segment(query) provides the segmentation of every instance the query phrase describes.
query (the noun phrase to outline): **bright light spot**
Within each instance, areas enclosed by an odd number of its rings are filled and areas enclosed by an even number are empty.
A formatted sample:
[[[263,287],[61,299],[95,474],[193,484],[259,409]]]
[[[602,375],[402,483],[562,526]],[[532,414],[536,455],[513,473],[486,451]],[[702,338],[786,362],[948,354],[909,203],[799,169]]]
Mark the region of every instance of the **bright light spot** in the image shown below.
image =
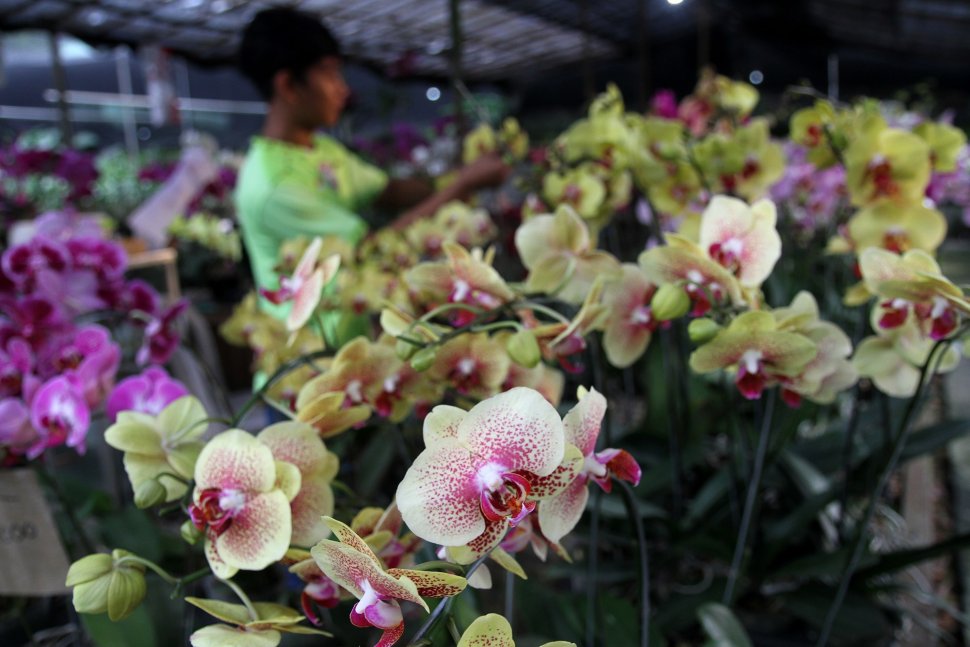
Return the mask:
[[[684,1],[682,0],[667,0],[668,4],[673,5],[679,5]]]
[[[753,70],[749,75],[749,79],[750,83],[754,85],[758,85],[762,83],[764,79],[763,73],[759,70]]]
[[[439,88],[432,86],[426,90],[426,98],[430,101],[434,102],[439,100],[441,97],[441,92]]]

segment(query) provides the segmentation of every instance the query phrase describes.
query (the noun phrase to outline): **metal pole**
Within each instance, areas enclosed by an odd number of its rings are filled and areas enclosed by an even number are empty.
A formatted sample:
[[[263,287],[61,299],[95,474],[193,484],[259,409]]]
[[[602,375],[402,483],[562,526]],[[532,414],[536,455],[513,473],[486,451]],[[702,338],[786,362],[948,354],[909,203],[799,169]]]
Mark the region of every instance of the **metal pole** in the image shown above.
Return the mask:
[[[463,77],[462,62],[463,38],[460,9],[460,0],[449,0],[449,20],[451,43],[449,53],[454,105],[455,109],[456,124],[459,135],[463,135],[466,131],[465,116],[463,106],[464,97],[462,92],[463,86],[462,75]],[[458,155],[459,159],[461,154],[459,149]]]
[[[582,54],[583,52],[582,71],[584,92],[587,102],[591,102],[595,97],[595,80],[591,57],[589,28],[588,19],[588,0],[581,0],[580,7],[580,21],[583,31]]]
[[[188,62],[183,58],[181,58],[174,62],[177,90],[177,100],[180,104],[182,99],[191,100],[191,92]],[[187,130],[194,130],[195,126],[194,121],[194,115],[188,111],[181,121],[183,128],[183,132]]]
[[[58,92],[59,123],[63,146],[70,146],[72,142],[72,133],[69,108],[66,99],[66,77],[60,54],[59,43],[59,35],[55,32],[49,32],[49,41],[51,57],[52,73],[54,86]]]
[[[133,96],[133,87],[130,60],[130,53],[126,46],[120,46],[115,49],[116,73],[119,94],[127,98]],[[127,151],[132,160],[139,155],[139,145],[137,135],[137,126],[135,116],[135,108],[126,106],[121,109],[124,137]]]
[[[839,98],[839,57],[837,53],[830,53],[828,56],[827,66],[828,76],[828,94],[830,99],[837,102]]]

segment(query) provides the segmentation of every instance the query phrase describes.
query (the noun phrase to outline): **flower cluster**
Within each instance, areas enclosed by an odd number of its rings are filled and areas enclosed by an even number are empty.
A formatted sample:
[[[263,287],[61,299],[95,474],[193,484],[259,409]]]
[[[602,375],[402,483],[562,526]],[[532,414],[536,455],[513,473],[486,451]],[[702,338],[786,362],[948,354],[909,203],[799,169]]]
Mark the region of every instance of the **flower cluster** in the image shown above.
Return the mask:
[[[62,216],[52,215],[37,224],[45,234],[5,250],[0,261],[0,408],[5,413],[0,429],[0,444],[8,460],[34,459],[49,447],[64,444],[82,452],[92,412],[105,401],[112,389],[121,358],[121,350],[108,329],[97,323],[78,323],[78,317],[105,310],[119,311],[144,332],[143,344],[137,355],[140,363],[164,364],[179,342],[173,321],[185,304],[162,308],[158,294],[145,282],[124,280],[127,259],[122,247],[105,239],[87,235],[97,229],[91,222],[69,214]]]

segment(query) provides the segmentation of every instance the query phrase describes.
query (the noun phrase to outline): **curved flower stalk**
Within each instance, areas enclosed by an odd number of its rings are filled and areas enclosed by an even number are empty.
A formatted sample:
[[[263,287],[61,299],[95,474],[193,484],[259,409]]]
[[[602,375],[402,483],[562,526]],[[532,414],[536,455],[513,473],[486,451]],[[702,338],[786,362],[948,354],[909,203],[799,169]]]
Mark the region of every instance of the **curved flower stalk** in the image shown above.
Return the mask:
[[[356,597],[359,601],[353,608],[350,615],[351,622],[357,627],[377,627],[384,632],[376,647],[389,647],[397,642],[404,633],[404,620],[399,601],[414,603],[429,611],[422,597],[449,597],[459,594],[466,586],[466,579],[452,574],[404,569],[387,569],[367,543],[345,524],[326,516],[324,520],[338,540],[323,540],[313,547],[311,554],[324,574]]]
[[[523,263],[530,272],[524,286],[528,291],[552,294],[573,305],[582,303],[597,277],[605,275],[613,276],[619,273],[619,263],[612,255],[596,249],[591,239],[589,229],[578,214],[568,206],[560,206],[554,214],[535,216],[520,227],[515,233],[515,244]]]
[[[195,465],[195,488],[189,514],[195,527],[205,533],[205,552],[211,569],[219,578],[228,579],[239,570],[261,570],[284,557],[291,540],[292,522],[290,503],[297,495],[301,486],[301,475],[297,466],[275,459],[269,447],[243,430],[233,429],[217,435],[204,446]]]
[[[921,201],[930,177],[930,150],[925,141],[915,134],[887,126],[881,117],[874,116],[862,121],[860,132],[844,153],[847,176],[847,186],[852,204],[859,206],[864,206],[887,202],[899,204],[917,204]]]
[[[187,597],[186,601],[226,624],[209,625],[195,631],[190,637],[191,647],[276,647],[282,639],[281,633],[328,636],[333,634],[313,628],[301,626],[304,616],[295,610],[279,604],[263,602],[251,603],[249,607],[216,600]]]
[[[489,614],[478,618],[466,629],[458,643],[458,647],[515,647],[510,623],[503,616],[495,614]],[[576,647],[575,643],[563,641],[554,641],[545,643],[539,647]]]
[[[313,315],[320,302],[324,288],[336,274],[340,266],[340,256],[335,254],[320,262],[319,257],[323,242],[319,236],[313,240],[304,253],[291,276],[280,278],[280,287],[275,290],[261,289],[261,295],[273,304],[292,303],[292,307],[287,317],[286,326],[288,331],[294,332],[306,325]]]
[[[721,369],[727,369],[735,374],[735,383],[740,393],[747,399],[759,399],[766,388],[786,381],[800,374],[819,352],[811,340],[800,334],[779,329],[778,323],[770,312],[760,311],[750,311],[740,315],[731,322],[729,326],[716,334],[714,338],[693,352],[690,358],[690,366],[695,372],[706,373]]]
[[[125,410],[118,413],[116,422],[105,431],[105,441],[112,447],[124,453],[124,465],[133,489],[137,493],[147,482],[156,481],[164,487],[164,502],[179,500],[188,490],[188,482],[194,475],[196,462],[204,444],[202,439],[207,427],[207,415],[199,400],[191,396],[184,396],[168,404],[156,416],[135,410]]]
[[[788,308],[777,309],[772,311],[780,330],[789,330],[805,337],[814,343],[818,351],[815,357],[796,375],[787,378],[783,383],[781,396],[789,406],[797,406],[803,397],[821,404],[832,404],[838,394],[854,385],[859,377],[857,371],[848,358],[852,351],[852,344],[847,335],[834,324],[819,319],[818,305],[810,293],[803,291],[797,294]]]
[[[606,398],[594,389],[587,391],[581,386],[578,393],[578,404],[563,417],[563,425],[566,442],[578,448],[583,455],[583,467],[564,490],[539,502],[537,508],[537,516],[542,535],[555,546],[577,525],[586,507],[589,481],[593,481],[606,492],[611,491],[613,477],[636,485],[640,482],[641,468],[626,450],[609,448],[596,452],[596,445],[607,406]]]
[[[516,388],[479,403],[468,412],[454,407],[439,405],[426,417],[424,427],[425,450],[416,458],[398,488],[396,497],[403,519],[412,532],[426,541],[450,547],[452,556],[460,563],[471,563],[500,543],[507,531],[535,509],[537,501],[556,494],[569,484],[582,465],[582,456],[578,449],[566,445],[559,415],[540,394],[530,389]]]

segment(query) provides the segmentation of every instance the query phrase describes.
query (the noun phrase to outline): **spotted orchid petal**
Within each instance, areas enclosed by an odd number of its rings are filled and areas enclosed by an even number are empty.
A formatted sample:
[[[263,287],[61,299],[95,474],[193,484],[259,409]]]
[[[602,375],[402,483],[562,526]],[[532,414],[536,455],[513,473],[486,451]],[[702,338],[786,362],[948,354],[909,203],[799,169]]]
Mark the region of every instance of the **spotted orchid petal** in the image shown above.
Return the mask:
[[[454,596],[460,593],[465,589],[467,582],[465,578],[454,574],[429,571],[422,571],[399,568],[392,568],[387,571],[390,576],[400,579],[405,576],[416,585],[419,594],[423,597],[437,598]]]
[[[426,447],[430,447],[440,441],[457,439],[458,427],[467,414],[465,410],[447,405],[438,405],[426,416],[423,425],[423,438]]]
[[[291,518],[289,508],[289,500],[281,490],[274,491],[252,497],[234,517],[230,526],[214,540],[214,546],[220,557],[229,566],[245,570],[262,570],[283,557],[290,543],[291,531]]]
[[[457,647],[515,647],[511,626],[505,618],[496,614],[489,614],[476,619],[463,634]]]
[[[210,440],[200,454],[195,467],[195,479],[197,489],[202,490],[213,488],[225,489],[229,488],[249,492],[267,492],[273,489],[276,479],[275,461],[271,449],[249,433],[238,429],[233,429],[221,433]]]
[[[485,520],[485,527],[481,534],[462,546],[448,546],[447,553],[450,560],[463,565],[471,564],[497,546],[503,540],[509,529],[509,522],[505,519],[498,520]]]
[[[702,215],[700,233],[700,247],[716,261],[735,272],[741,285],[748,288],[757,287],[767,278],[781,254],[781,240],[776,227],[776,212],[774,204],[768,200],[761,200],[750,206],[740,199],[723,196],[714,196]]]
[[[329,530],[333,532],[338,541],[356,550],[369,558],[379,567],[383,568],[382,562],[372,550],[368,543],[359,536],[352,528],[341,522],[329,516],[323,520]]]
[[[339,585],[352,593],[359,599],[363,598],[367,587],[381,597],[412,602],[428,611],[427,604],[422,600],[414,583],[407,578],[397,579],[385,572],[382,567],[365,554],[348,545],[330,540],[323,540],[311,549],[311,554],[323,572]]]
[[[571,444],[567,444],[561,464],[551,473],[545,476],[532,476],[528,478],[530,485],[530,491],[528,496],[530,500],[541,500],[555,495],[567,488],[583,471],[584,463],[584,457],[580,449]]]
[[[267,427],[256,438],[269,447],[277,461],[283,461],[296,467],[301,477],[300,489],[291,499],[292,525],[293,533],[291,543],[308,547],[329,533],[321,517],[333,513],[334,499],[330,483],[334,472],[336,457],[328,451],[313,428],[301,422],[283,422]]]

